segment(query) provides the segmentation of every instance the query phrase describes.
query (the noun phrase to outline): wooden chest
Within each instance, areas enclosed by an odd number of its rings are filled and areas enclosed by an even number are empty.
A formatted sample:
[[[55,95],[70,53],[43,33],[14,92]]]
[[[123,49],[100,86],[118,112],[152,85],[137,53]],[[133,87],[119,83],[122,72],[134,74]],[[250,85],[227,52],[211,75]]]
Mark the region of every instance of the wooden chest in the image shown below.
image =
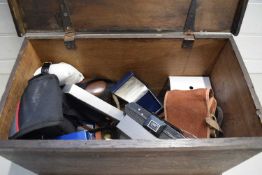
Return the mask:
[[[19,54],[0,105],[0,155],[5,157],[26,168],[40,174],[218,174],[236,165],[246,159],[262,151],[261,107],[246,69],[232,35],[238,33],[247,4],[247,0],[9,0],[10,8],[14,18],[18,34],[26,37]],[[9,130],[15,111],[17,103],[34,71],[46,61],[70,63],[77,68],[86,76],[99,75],[112,79],[117,80],[128,70],[132,70],[152,88],[157,94],[163,86],[168,75],[209,76],[217,99],[224,112],[224,119],[223,128],[225,137],[217,139],[186,139],[153,141],[145,140],[80,141],[24,140],[11,141],[7,140]]]

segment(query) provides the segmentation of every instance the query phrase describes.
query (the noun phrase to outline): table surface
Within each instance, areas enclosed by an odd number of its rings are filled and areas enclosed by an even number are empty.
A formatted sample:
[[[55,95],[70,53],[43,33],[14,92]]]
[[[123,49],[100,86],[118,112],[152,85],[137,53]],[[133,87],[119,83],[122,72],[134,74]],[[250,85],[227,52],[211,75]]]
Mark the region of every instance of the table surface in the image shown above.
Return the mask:
[[[239,48],[245,64],[252,80],[255,90],[262,104],[262,37],[262,0],[250,0],[243,22],[239,37],[235,37],[236,42]],[[0,0],[0,45],[1,43],[0,52],[0,99],[4,91],[11,71],[16,59],[23,40],[23,38],[17,37],[15,29],[10,12],[8,7],[7,0]],[[30,174],[34,174],[12,163],[1,157],[0,158],[0,163],[1,175]],[[245,169],[250,168],[256,164],[245,164]],[[260,156],[255,158],[254,161],[257,162],[262,160],[262,156]],[[224,174],[228,175],[236,173],[230,173],[236,171],[230,171]],[[238,166],[238,172],[241,172],[241,166]],[[247,171],[242,171],[243,174]],[[259,168],[258,166],[254,168]]]

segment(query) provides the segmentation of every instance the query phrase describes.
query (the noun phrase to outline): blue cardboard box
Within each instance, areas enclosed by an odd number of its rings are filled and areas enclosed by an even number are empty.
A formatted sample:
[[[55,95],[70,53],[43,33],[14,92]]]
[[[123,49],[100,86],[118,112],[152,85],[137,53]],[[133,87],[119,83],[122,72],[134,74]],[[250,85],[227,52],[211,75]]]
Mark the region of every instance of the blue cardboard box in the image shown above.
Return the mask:
[[[129,103],[135,102],[144,108],[152,113],[157,114],[163,109],[163,105],[161,103],[156,97],[144,83],[137,78],[133,72],[129,72],[113,86],[111,90],[113,94],[114,94],[125,101]]]

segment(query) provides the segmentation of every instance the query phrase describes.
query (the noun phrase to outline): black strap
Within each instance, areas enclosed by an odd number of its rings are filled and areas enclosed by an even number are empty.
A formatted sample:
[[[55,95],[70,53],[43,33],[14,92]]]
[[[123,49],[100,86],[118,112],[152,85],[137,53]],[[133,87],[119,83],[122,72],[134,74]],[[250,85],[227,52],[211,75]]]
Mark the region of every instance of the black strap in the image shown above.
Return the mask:
[[[195,39],[194,38],[193,33],[195,30],[195,20],[197,4],[197,0],[191,0],[190,6],[188,12],[186,20],[184,27],[184,34],[186,35],[182,43],[182,48],[192,48]]]
[[[191,2],[188,12],[186,20],[184,27],[184,31],[185,33],[190,32],[194,32],[195,28],[195,20],[196,12],[197,4],[197,0],[191,0]]]
[[[50,62],[45,62],[42,67],[41,70],[41,74],[48,74],[49,72],[50,65],[53,63]]]
[[[60,0],[60,8],[62,20],[63,28],[65,32],[64,41],[64,45],[65,45],[67,49],[74,49],[76,48],[75,41],[75,31],[72,24],[70,16],[70,12],[68,6],[68,4],[66,0]]]

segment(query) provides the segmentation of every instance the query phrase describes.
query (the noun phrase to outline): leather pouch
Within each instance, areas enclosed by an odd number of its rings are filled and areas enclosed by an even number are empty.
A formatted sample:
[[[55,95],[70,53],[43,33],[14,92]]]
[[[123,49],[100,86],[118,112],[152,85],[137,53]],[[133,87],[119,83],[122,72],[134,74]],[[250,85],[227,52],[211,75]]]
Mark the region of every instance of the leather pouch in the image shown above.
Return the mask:
[[[76,130],[75,126],[67,119],[63,117],[62,102],[62,91],[59,86],[59,82],[56,75],[50,74],[42,74],[37,76],[36,76],[29,80],[28,85],[25,90],[17,107],[16,114],[12,126],[10,130],[10,139],[52,139],[58,136],[73,132]]]
[[[214,97],[213,90],[204,88],[203,89],[187,90],[177,90],[169,91],[166,93],[164,102],[165,118],[167,121],[181,129],[184,133],[199,138],[204,138],[217,137],[217,131],[222,133],[222,131],[216,120],[215,113],[217,105],[217,101]]]

